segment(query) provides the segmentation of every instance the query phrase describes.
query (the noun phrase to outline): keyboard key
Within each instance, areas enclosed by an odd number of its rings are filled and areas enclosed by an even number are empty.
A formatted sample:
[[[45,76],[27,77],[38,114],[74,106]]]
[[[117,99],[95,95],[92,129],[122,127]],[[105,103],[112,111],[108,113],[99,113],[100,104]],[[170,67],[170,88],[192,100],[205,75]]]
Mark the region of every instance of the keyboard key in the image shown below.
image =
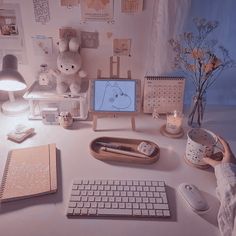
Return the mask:
[[[82,184],[82,180],[74,180],[73,183],[73,185],[78,185]]]
[[[148,212],[149,216],[155,216],[156,214],[155,215],[155,210],[149,210]]]
[[[148,211],[149,210],[141,210],[142,214],[142,216],[149,216]]]
[[[117,186],[117,190],[119,191],[123,191],[123,186]]]
[[[125,207],[125,203],[119,203],[119,207],[120,209],[124,209]]]
[[[130,209],[98,209],[97,212],[98,215],[109,216],[128,216],[132,215],[132,210]]]
[[[81,208],[80,213],[82,215],[87,215],[88,213],[88,209],[86,208]]]
[[[95,209],[89,209],[88,211],[88,215],[91,215],[92,216],[97,214],[97,210]]]
[[[156,203],[162,203],[163,202],[162,198],[157,198],[159,197],[155,198]]]
[[[139,209],[139,204],[137,203],[133,203],[132,208],[135,209]]]
[[[116,197],[115,200],[115,202],[121,202],[122,200],[122,198],[120,197]]]
[[[76,202],[69,202],[69,203],[68,207],[71,208],[75,208],[77,204]]]
[[[118,208],[118,203],[112,203],[112,208]]]
[[[104,208],[105,205],[104,202],[99,202],[98,204],[98,208]]]
[[[72,190],[71,193],[71,195],[78,196],[80,195],[80,190]]]
[[[124,203],[128,202],[128,197],[122,197],[122,202],[126,202]]]
[[[76,208],[75,207],[73,214],[78,215],[76,214],[80,214],[81,210],[82,209]]]
[[[91,190],[98,190],[98,186],[96,185],[92,185],[91,188]]]
[[[92,185],[96,184],[95,183],[95,181],[93,180],[89,180],[89,184]]]
[[[90,203],[89,202],[85,202],[84,204],[84,208],[90,208]]]
[[[73,185],[72,188],[72,190],[77,190],[78,189],[78,185]]]
[[[84,204],[83,202],[78,202],[77,204],[77,208],[82,208]]]
[[[105,208],[111,208],[111,203],[110,202],[106,202],[105,204]]]
[[[82,197],[78,196],[74,196],[72,195],[70,199],[71,202],[75,202],[80,201],[80,198]]]
[[[163,213],[164,216],[170,216],[170,211],[168,210],[164,210]]]
[[[135,210],[133,210],[133,215],[136,216],[142,216],[142,214],[141,210],[137,209]]]
[[[67,215],[73,215],[74,211],[74,208],[68,208],[67,211]]]
[[[159,216],[163,216],[163,214],[162,210],[156,210],[156,215]]]
[[[89,196],[88,199],[89,202],[94,202],[95,201],[95,197],[93,196]]]
[[[144,203],[140,203],[139,207],[140,205],[140,209],[146,209],[146,204]]]

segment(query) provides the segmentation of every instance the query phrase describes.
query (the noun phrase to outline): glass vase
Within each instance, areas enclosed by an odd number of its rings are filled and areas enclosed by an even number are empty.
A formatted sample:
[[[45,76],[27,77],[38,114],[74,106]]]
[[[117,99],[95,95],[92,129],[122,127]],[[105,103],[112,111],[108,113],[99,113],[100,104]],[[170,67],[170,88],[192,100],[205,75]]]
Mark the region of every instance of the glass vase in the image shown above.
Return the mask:
[[[203,93],[197,92],[196,93],[192,98],[191,106],[188,118],[188,125],[191,127],[196,128],[201,127],[204,115],[205,108],[206,104],[206,92],[201,92]]]

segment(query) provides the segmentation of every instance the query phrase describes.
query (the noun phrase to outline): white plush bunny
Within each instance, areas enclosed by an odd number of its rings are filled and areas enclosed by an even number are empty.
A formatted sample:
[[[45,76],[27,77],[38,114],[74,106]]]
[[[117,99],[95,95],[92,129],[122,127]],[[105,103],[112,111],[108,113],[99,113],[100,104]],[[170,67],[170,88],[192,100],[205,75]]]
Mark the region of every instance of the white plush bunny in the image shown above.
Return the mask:
[[[79,44],[79,39],[74,37],[69,40],[65,39],[60,40],[59,45],[59,54],[57,60],[57,67],[58,69],[53,71],[54,76],[57,78],[57,85],[56,89],[58,94],[63,94],[67,92],[71,92],[71,96],[75,96],[78,95],[81,89],[81,78],[82,78],[86,77],[86,73],[82,70],[81,71],[82,62],[81,57],[78,50],[79,50],[80,42]]]

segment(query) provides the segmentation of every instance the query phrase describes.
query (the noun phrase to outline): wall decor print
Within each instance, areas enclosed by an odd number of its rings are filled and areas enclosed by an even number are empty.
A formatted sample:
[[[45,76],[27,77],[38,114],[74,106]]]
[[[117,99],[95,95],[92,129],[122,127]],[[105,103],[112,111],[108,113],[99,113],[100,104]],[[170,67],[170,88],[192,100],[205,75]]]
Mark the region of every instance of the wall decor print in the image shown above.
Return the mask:
[[[114,39],[113,42],[113,56],[130,56],[131,50],[131,39]]]
[[[114,4],[113,0],[80,0],[81,11],[81,15],[82,21],[94,20],[95,21],[109,21],[107,22],[113,21],[113,14],[114,16],[113,10]]]
[[[77,33],[75,29],[71,27],[62,27],[64,28],[60,28],[59,31],[59,37],[60,39],[64,38],[67,39],[71,39],[73,37],[77,37]]]
[[[99,42],[99,37],[98,39],[99,35],[98,32],[91,32],[81,31],[81,48],[98,48]]]
[[[80,1],[78,0],[61,0],[60,3],[61,1],[61,6],[64,6],[69,8],[79,5]]]
[[[40,23],[45,24],[48,22],[49,22],[50,18],[49,5],[49,1],[47,0],[33,0],[33,4],[35,17],[35,21]]]
[[[32,38],[34,53],[35,55],[44,56],[51,56],[53,52],[52,51],[53,46],[52,45],[52,39],[53,38],[42,35],[38,35],[33,37]]]
[[[121,12],[124,13],[135,13],[142,12],[143,8],[143,0],[121,0]]]
[[[22,23],[21,14],[19,4],[12,4],[8,3],[10,4],[1,4],[0,7],[0,60],[2,60],[2,57],[7,54],[14,54],[17,58],[19,62],[25,64],[26,62],[26,55],[25,44],[23,28]]]

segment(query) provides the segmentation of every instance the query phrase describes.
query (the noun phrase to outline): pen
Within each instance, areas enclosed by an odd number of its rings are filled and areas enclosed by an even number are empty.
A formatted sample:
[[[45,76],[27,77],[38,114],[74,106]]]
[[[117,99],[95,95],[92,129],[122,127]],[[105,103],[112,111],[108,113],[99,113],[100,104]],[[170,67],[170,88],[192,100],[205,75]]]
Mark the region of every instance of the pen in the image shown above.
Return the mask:
[[[114,144],[110,143],[102,142],[96,142],[96,144],[98,144],[104,147],[117,149],[127,151],[132,151],[132,148],[130,147],[125,146],[121,145]]]
[[[132,156],[140,158],[147,158],[149,157],[140,153],[133,152],[117,149],[105,147],[101,147],[101,150],[108,152],[111,152],[121,154]]]

